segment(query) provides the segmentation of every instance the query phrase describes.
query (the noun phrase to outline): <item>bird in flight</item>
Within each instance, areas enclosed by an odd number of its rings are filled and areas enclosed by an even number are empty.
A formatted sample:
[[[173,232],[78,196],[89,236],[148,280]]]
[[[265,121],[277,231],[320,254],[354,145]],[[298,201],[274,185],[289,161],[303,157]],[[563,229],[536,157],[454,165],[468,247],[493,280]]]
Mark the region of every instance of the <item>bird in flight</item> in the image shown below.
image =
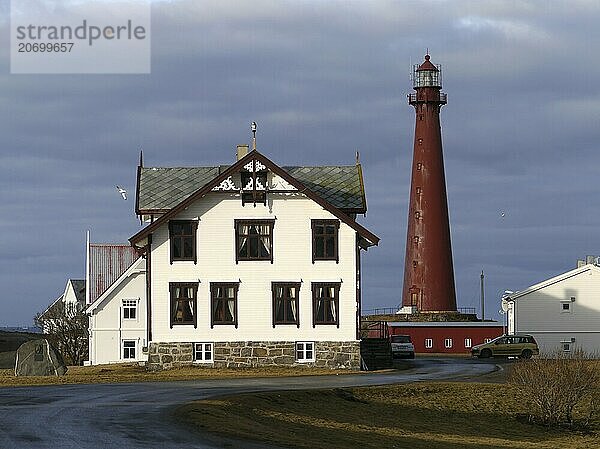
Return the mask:
[[[127,191],[121,187],[117,185],[116,188],[121,195],[124,200],[127,200]]]

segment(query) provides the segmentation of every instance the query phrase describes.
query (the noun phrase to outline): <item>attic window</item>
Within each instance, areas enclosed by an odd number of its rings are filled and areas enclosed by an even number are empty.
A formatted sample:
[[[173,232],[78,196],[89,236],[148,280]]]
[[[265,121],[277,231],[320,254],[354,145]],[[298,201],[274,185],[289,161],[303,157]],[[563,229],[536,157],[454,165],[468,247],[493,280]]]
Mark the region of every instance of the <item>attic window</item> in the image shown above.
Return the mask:
[[[255,203],[261,203],[266,206],[267,174],[267,170],[265,166],[258,161],[254,160],[244,166],[244,171],[241,172],[242,193],[242,205],[249,203],[257,204]]]

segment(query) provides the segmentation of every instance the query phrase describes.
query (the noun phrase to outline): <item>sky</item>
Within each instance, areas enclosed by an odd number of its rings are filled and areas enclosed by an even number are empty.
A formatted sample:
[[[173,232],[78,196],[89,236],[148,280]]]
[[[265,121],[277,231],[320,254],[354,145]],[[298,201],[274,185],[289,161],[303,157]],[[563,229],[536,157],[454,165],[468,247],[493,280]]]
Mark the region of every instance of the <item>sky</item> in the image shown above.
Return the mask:
[[[250,122],[258,122],[258,149],[279,165],[352,165],[359,150],[365,179],[368,213],[358,221],[380,237],[380,244],[363,254],[363,309],[398,306],[401,296],[415,112],[405,98],[411,92],[410,65],[421,61],[428,48],[433,62],[443,66],[443,91],[448,94],[448,104],[442,108],[441,118],[458,306],[479,308],[480,272],[485,271],[486,316],[497,317],[503,290],[518,290],[576,267],[576,259],[599,254],[600,184],[597,174],[600,166],[600,61],[595,56],[600,38],[600,3],[596,1],[313,1],[156,1],[152,8],[152,74],[134,75],[10,75],[8,1],[0,1],[0,121],[0,326],[31,325],[33,316],[61,294],[68,278],[84,278],[85,233],[89,228],[93,242],[124,242],[141,228],[134,211],[136,165],[142,148],[146,166],[196,166],[234,163],[236,144],[251,142]],[[130,191],[130,199],[124,202],[114,187],[118,184]]]

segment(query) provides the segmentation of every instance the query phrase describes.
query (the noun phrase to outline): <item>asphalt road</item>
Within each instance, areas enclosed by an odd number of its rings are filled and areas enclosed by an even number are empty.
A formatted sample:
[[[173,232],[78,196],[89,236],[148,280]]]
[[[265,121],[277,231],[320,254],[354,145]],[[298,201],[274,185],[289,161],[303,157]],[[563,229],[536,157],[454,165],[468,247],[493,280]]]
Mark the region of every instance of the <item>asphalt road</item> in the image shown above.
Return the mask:
[[[240,448],[249,449],[264,448],[264,445],[254,445],[192,432],[174,420],[170,412],[181,403],[222,395],[257,391],[328,388],[390,384],[430,380],[467,379],[497,370],[495,363],[453,358],[418,358],[409,369],[383,373],[329,376],[281,378],[248,378],[160,383],[73,385],[59,386],[0,388],[0,449],[48,449],[111,448],[124,449],[137,448],[186,449]]]

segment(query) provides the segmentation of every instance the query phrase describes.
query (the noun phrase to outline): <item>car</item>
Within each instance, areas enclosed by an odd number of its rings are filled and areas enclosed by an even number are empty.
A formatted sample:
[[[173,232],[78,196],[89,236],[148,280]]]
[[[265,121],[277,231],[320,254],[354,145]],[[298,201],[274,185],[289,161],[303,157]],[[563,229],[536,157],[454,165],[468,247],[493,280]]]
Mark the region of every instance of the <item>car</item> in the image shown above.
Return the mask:
[[[471,350],[472,355],[479,358],[500,357],[519,357],[524,359],[528,359],[535,355],[539,355],[539,348],[533,336],[517,334],[518,335],[503,335],[494,339],[489,342],[473,346]]]
[[[392,354],[393,358],[411,358],[411,359],[415,357],[414,346],[409,335],[391,335],[390,339],[392,350]]]

